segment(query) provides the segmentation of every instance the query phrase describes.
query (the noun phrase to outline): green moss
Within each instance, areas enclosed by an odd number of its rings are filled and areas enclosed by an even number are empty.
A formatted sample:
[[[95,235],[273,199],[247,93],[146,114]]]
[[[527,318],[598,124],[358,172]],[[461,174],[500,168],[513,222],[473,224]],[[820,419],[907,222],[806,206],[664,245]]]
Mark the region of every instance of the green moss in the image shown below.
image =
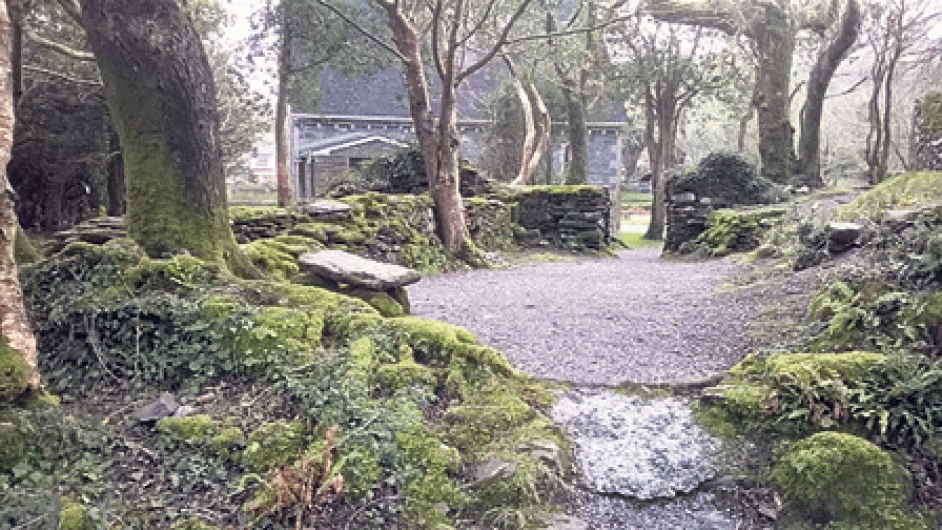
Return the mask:
[[[790,503],[790,510],[815,523],[834,528],[883,529],[915,530],[929,527],[922,518],[908,511],[906,497],[910,488],[909,479],[891,455],[864,439],[848,434],[833,432],[821,432],[797,443],[779,460],[773,472],[773,477]]]
[[[179,289],[198,289],[217,282],[223,269],[220,263],[207,262],[188,255],[178,255],[168,259],[154,259],[144,258],[136,265],[127,269],[126,278],[128,283],[138,289],[159,290],[173,291]]]
[[[308,431],[305,425],[298,421],[282,421],[278,421],[264,424],[251,433],[247,442],[247,446],[242,454],[242,462],[250,470],[260,473],[292,463],[300,457],[306,448],[308,440]]]
[[[31,374],[31,370],[21,352],[11,347],[5,337],[0,337],[0,405],[10,403],[23,394],[28,387]]]
[[[834,217],[838,220],[854,221],[862,219],[880,220],[885,210],[914,207],[924,204],[942,201],[942,172],[936,171],[920,171],[907,173],[890,178],[866,192],[860,195],[854,200],[836,211]]]
[[[243,431],[238,427],[233,426],[221,429],[210,441],[210,448],[217,454],[226,458],[230,457],[236,448],[246,441]]]
[[[58,530],[96,530],[97,526],[94,520],[85,508],[82,506],[70,503],[64,503],[59,515],[59,521]]]
[[[218,527],[211,525],[200,519],[196,518],[187,518],[187,519],[175,521],[171,526],[169,530],[218,530]]]
[[[193,440],[207,437],[218,427],[211,417],[205,414],[198,414],[182,418],[172,417],[167,417],[160,420],[157,425],[159,431],[172,437],[181,440]]]
[[[733,252],[742,252],[751,250],[758,247],[766,231],[773,226],[776,220],[784,215],[786,211],[780,208],[766,208],[754,210],[718,210],[711,213],[708,219],[707,229],[699,235],[691,247],[715,257],[724,256]]]
[[[272,207],[234,206],[230,207],[228,211],[230,219],[235,223],[240,224],[248,224],[262,222],[269,222],[274,221],[288,214],[287,210],[282,208]]]
[[[373,371],[376,360],[376,350],[374,342],[368,337],[361,337],[353,342],[350,346],[349,351],[347,375],[364,384],[369,380]]]
[[[506,438],[509,433],[535,418],[535,411],[517,395],[508,391],[496,389],[492,391],[479,391],[473,394],[462,404],[451,407],[444,416],[444,421],[448,428],[448,440],[461,450],[478,450],[489,445],[500,442],[502,438]]]
[[[437,379],[434,373],[427,367],[416,363],[411,359],[405,359],[393,364],[385,364],[378,367],[373,378],[374,385],[380,388],[393,391],[418,385],[434,387]]]
[[[276,279],[281,280],[289,279],[298,273],[299,269],[297,258],[290,247],[278,243],[272,240],[261,239],[244,246],[245,253],[255,266],[264,271]]]
[[[406,488],[407,496],[406,515],[412,528],[433,529],[448,527],[449,521],[439,506],[442,502],[451,509],[459,507],[465,502],[465,495],[448,474],[457,471],[461,461],[460,456],[457,450],[444,444],[438,437],[423,426],[417,425],[411,430],[397,433],[396,441],[407,462],[423,470],[423,474],[415,480],[411,481]]]
[[[241,361],[249,373],[257,376],[264,375],[290,367],[296,367],[313,361],[322,341],[325,324],[324,310],[312,307],[291,308],[276,306],[263,308],[253,318],[253,327],[245,331],[241,341]]]
[[[14,250],[15,262],[20,265],[33,262],[38,261],[41,257],[32,244],[24,230],[18,224],[16,231],[14,242]]]

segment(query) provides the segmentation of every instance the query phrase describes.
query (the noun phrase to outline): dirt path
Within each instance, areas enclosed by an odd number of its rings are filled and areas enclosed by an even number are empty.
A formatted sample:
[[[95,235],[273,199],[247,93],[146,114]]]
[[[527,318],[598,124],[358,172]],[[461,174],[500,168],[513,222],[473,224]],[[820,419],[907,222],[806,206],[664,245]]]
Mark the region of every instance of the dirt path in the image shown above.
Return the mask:
[[[518,369],[536,377],[588,385],[620,385],[626,383],[683,383],[697,380],[734,365],[745,353],[744,329],[749,310],[728,296],[716,293],[723,281],[736,275],[739,269],[728,262],[686,263],[660,259],[658,249],[622,251],[617,258],[533,265],[514,268],[450,274],[425,279],[410,288],[413,313],[466,326],[484,342],[502,351]]]

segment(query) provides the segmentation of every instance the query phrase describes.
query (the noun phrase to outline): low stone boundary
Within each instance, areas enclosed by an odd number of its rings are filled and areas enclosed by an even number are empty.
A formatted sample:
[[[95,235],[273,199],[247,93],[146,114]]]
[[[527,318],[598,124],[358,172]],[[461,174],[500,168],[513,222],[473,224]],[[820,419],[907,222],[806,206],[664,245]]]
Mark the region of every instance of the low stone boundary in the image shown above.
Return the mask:
[[[522,227],[520,242],[525,245],[542,243],[573,250],[600,250],[613,241],[612,202],[607,189],[602,186],[530,186],[513,190],[503,200],[513,205],[513,220]]]

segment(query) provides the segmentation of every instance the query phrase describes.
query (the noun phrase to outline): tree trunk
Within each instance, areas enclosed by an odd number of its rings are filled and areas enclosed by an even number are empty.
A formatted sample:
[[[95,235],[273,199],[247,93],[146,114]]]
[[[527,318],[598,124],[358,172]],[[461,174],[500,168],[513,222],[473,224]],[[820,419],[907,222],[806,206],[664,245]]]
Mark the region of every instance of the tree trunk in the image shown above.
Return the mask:
[[[794,174],[797,164],[794,146],[794,131],[790,121],[790,78],[795,45],[795,33],[787,14],[781,9],[766,3],[766,15],[755,25],[754,34],[758,56],[757,90],[759,95],[757,109],[761,171],[762,175],[777,183],[788,183]]]
[[[291,38],[289,32],[288,24],[283,24],[278,61],[278,83],[275,116],[275,132],[278,206],[283,207],[290,207],[294,201],[294,196],[290,170],[288,132],[288,97],[291,79],[290,71],[291,65]]]
[[[858,37],[861,20],[860,6],[856,0],[848,0],[840,25],[840,30],[837,36],[820,54],[809,76],[807,96],[801,114],[801,128],[799,140],[799,169],[805,185],[814,188],[822,187],[824,183],[821,173],[820,160],[820,130],[823,102],[831,79],[836,69]]]
[[[564,82],[562,88],[565,100],[568,120],[568,133],[570,144],[570,155],[569,166],[566,178],[566,184],[583,184],[587,183],[588,149],[588,135],[585,104],[581,83],[568,77]]]
[[[15,119],[13,100],[13,82],[11,58],[12,34],[10,21],[5,2],[0,2],[0,167],[5,169],[0,174],[0,333],[3,343],[0,348],[13,350],[15,355],[22,356],[26,370],[15,382],[9,366],[4,366],[4,383],[17,386],[3,389],[9,398],[20,391],[19,385],[23,384],[22,391],[40,392],[42,388],[38,370],[36,340],[30,328],[25,309],[14,256],[14,249],[18,224],[14,208],[13,191],[7,179],[5,168],[10,159]]]
[[[429,180],[431,196],[433,200],[437,232],[447,250],[462,258],[470,257],[469,235],[465,219],[459,184],[458,140],[454,79],[442,79],[442,95],[440,103],[440,117],[436,125],[428,90],[428,82],[421,54],[420,41],[416,31],[398,10],[397,3],[385,3],[381,5],[386,9],[390,29],[403,66],[403,74],[409,100],[410,111]]]
[[[260,275],[237,246],[229,225],[214,83],[208,62],[197,34],[182,14],[177,0],[81,0],[82,20],[99,67],[110,112],[121,141],[126,179],[128,232],[150,256],[160,256],[185,252],[201,259],[225,264],[236,274],[255,277]]]
[[[536,140],[536,144],[533,148],[527,161],[525,166],[523,175],[525,183],[532,183],[548,148],[551,131],[551,121],[548,109],[536,86],[530,82],[528,93],[533,102],[532,106],[534,115],[533,118]]]
[[[115,132],[109,133],[109,147],[112,152],[107,161],[107,215],[116,217],[125,215],[125,193],[123,163],[123,158],[120,152],[120,141]]]

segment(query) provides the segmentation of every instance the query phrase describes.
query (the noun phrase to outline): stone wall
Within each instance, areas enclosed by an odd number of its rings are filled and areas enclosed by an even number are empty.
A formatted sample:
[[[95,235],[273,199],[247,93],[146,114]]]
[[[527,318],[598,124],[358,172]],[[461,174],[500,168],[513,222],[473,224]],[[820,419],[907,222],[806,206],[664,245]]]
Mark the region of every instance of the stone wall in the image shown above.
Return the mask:
[[[915,169],[930,170],[942,170],[942,93],[937,92],[927,95],[916,103],[914,115],[914,133],[912,147],[912,158]]]
[[[514,221],[522,227],[520,240],[522,244],[545,244],[573,250],[601,250],[613,240],[611,211],[612,205],[608,190],[598,186],[530,186],[510,192],[503,200],[514,206]]]
[[[666,223],[666,234],[663,248],[666,253],[677,253],[685,242],[696,240],[698,236],[707,229],[709,216],[716,210],[725,207],[725,204],[715,202],[710,199],[700,199],[690,192],[668,196]]]

